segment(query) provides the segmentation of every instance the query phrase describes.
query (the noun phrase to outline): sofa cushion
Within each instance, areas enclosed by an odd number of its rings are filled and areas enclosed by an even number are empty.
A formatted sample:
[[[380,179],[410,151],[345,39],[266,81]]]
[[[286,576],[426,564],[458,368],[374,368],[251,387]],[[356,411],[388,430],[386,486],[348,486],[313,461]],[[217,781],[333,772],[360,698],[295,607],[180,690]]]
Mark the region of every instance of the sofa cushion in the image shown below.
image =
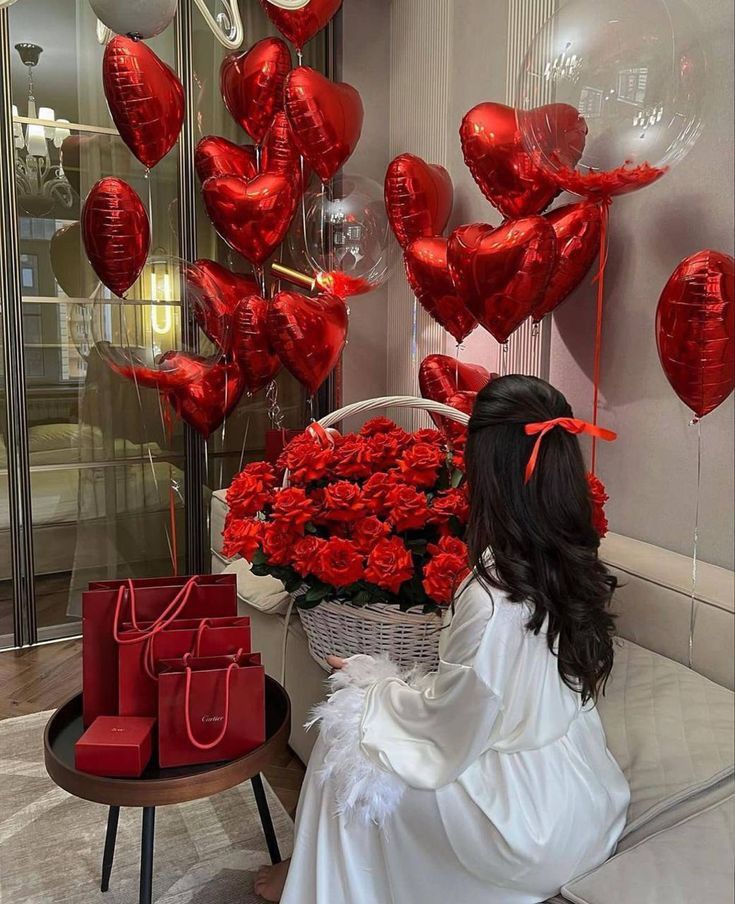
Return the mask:
[[[617,904],[622,901],[638,904],[692,904],[696,901],[711,904],[731,904],[735,897],[732,866],[732,849],[735,842],[735,797],[731,797],[644,840],[612,858],[598,868],[566,885],[562,890],[564,897],[575,904]]]
[[[210,540],[212,552],[221,555],[222,551],[223,541],[222,534],[224,529],[225,519],[228,509],[226,498],[227,489],[224,489],[213,492],[212,497],[210,511]]]
[[[272,614],[282,614],[288,609],[291,598],[280,581],[270,576],[257,576],[252,573],[250,563],[241,558],[232,561],[223,569],[224,573],[234,573],[237,577],[237,592],[238,598],[252,607],[262,612]]]
[[[628,537],[609,533],[601,543],[600,555],[621,581],[613,597],[613,610],[617,617],[616,627],[620,636],[686,665],[690,664],[695,670],[719,684],[735,690],[735,661],[732,654],[732,640],[735,627],[735,576],[732,571],[702,561],[698,562],[694,612],[694,628],[690,644],[690,632],[692,620],[692,558]]]
[[[733,693],[679,664],[630,642],[617,640],[614,668],[605,695],[598,704],[609,747],[628,779],[631,789],[631,801],[621,849],[650,833],[644,828],[656,819],[656,828],[670,826],[692,810],[676,810],[699,795],[709,794],[702,807],[730,793],[729,779],[733,775],[734,743]]]

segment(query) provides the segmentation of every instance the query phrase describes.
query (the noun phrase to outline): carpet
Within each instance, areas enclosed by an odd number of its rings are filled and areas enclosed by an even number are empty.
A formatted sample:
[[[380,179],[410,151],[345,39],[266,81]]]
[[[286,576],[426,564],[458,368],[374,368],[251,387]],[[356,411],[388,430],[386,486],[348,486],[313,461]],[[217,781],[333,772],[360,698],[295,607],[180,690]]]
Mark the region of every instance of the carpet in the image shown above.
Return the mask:
[[[51,713],[40,713],[0,722],[0,903],[14,904],[134,904],[138,899],[141,810],[121,809],[116,851],[109,892],[102,894],[99,889],[101,862],[108,808],[74,798],[53,784],[43,766],[43,730]],[[256,904],[262,900],[251,891],[256,868],[269,861],[250,782],[205,800],[158,808],[156,815],[156,838],[154,860],[154,901],[158,904]],[[266,782],[266,791],[282,855],[291,855],[293,828],[290,818]]]

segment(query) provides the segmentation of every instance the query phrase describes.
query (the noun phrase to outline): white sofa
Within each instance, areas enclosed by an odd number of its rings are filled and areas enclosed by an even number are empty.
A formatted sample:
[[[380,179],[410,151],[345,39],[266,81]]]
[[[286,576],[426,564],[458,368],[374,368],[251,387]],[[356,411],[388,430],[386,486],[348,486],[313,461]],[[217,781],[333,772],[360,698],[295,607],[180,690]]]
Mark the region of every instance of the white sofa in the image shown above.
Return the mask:
[[[598,904],[731,904],[735,897],[732,874],[732,854],[735,835],[734,698],[735,574],[722,568],[701,562],[698,570],[696,614],[690,652],[691,559],[623,536],[612,534],[603,543],[602,556],[621,581],[614,600],[620,637],[614,669],[606,694],[599,705],[610,747],[630,782],[632,795],[626,828],[615,856],[591,873],[570,883],[554,901]],[[289,601],[277,583],[253,577],[243,560],[230,562],[221,556],[221,535],[226,509],[223,491],[213,498],[211,523],[213,572],[236,571],[242,612],[251,616],[255,646],[262,651],[269,674],[284,679],[293,705],[292,749],[306,762],[315,738],[302,727],[312,706],[323,697],[325,673],[310,656],[302,626],[294,614],[287,629],[284,620]]]

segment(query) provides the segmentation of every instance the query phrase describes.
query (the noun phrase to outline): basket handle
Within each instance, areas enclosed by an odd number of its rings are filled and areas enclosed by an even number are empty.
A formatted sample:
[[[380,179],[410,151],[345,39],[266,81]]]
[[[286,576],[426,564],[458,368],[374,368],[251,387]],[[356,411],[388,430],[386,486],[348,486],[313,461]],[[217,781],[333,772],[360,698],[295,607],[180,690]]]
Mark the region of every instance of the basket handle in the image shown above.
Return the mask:
[[[390,407],[401,408],[409,408],[423,410],[441,415],[465,426],[469,423],[469,416],[455,408],[432,400],[408,396],[391,396],[377,398],[351,404],[327,415],[317,422],[321,427],[326,429],[346,417],[357,414]]]

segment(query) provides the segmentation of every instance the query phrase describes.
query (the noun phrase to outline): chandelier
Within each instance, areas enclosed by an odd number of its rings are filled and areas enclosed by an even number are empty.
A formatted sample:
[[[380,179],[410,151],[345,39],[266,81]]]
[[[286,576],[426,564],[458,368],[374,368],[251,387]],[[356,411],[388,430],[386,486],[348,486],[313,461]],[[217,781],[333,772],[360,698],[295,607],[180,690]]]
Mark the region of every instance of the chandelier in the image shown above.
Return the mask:
[[[36,122],[28,123],[24,131],[22,123],[16,121],[19,114],[16,104],[12,109],[14,120],[13,131],[16,156],[15,176],[18,201],[25,212],[34,217],[47,216],[57,204],[69,209],[73,202],[72,188],[65,175],[61,163],[53,164],[51,158],[51,146],[58,151],[66,138],[70,136],[67,120],[55,118],[55,111],[51,108],[42,106],[37,111],[34,93],[33,70],[37,65],[43,48],[34,44],[22,43],[14,46],[28,71],[28,89],[27,116],[28,120],[43,120],[47,125]]]

